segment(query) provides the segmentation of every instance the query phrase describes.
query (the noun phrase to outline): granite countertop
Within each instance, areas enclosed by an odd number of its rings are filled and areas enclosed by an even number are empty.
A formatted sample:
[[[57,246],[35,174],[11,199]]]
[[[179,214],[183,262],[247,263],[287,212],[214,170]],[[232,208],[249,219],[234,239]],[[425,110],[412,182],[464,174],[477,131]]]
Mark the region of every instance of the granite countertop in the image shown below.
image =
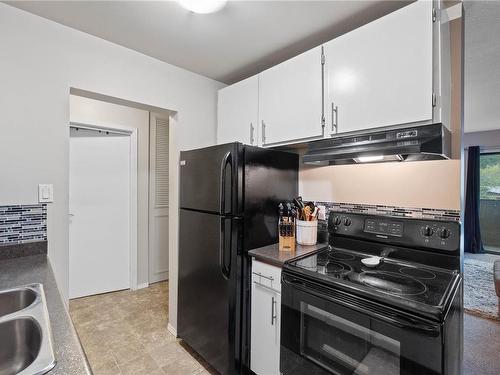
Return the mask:
[[[258,260],[275,266],[282,267],[284,263],[293,259],[307,254],[328,246],[328,243],[317,243],[316,245],[306,246],[297,244],[295,252],[285,251],[279,251],[279,247],[278,243],[251,250],[247,253],[251,256],[254,257]]]
[[[56,366],[47,374],[54,375],[87,375],[92,374],[86,358],[68,312],[65,307],[60,293],[57,287],[51,267],[45,255],[34,255],[4,260],[0,261],[0,289],[5,289],[27,284],[38,283],[43,284],[51,324],[56,361]]]

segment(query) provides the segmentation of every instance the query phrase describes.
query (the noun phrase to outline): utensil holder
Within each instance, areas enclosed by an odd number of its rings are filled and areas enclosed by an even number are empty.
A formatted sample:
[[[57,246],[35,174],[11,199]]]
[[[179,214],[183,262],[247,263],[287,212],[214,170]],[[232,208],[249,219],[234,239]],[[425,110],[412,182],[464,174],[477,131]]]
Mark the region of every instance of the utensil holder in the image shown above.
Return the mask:
[[[318,221],[316,220],[310,221],[296,220],[296,235],[297,243],[301,245],[315,245],[317,242],[317,233]]]

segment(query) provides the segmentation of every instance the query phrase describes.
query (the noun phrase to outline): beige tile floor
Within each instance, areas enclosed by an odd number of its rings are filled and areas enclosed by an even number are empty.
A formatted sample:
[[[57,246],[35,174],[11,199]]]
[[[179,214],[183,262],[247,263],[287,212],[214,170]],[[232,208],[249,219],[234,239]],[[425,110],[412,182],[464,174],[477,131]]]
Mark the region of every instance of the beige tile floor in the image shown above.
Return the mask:
[[[127,290],[70,300],[70,313],[88,359],[95,375],[190,375],[194,374],[203,375],[216,373],[213,369],[175,337],[167,331],[168,311],[168,281],[154,284],[147,288],[134,291]]]

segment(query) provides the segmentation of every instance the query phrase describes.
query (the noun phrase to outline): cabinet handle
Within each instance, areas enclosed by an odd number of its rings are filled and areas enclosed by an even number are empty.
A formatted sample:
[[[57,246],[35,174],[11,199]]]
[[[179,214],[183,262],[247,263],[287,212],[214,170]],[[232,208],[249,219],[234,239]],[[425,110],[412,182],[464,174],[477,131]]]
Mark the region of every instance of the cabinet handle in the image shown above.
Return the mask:
[[[266,276],[262,274],[259,272],[255,273],[257,272],[252,272],[254,275],[267,279],[271,281],[272,281],[275,279],[271,276]]]
[[[254,143],[254,128],[253,123],[250,123],[250,144],[253,145]]]
[[[332,101],[331,105],[332,119],[332,133],[338,134],[338,108]]]
[[[264,146],[266,137],[265,133],[266,125],[264,121],[263,120],[261,121],[262,127],[262,143]]]
[[[256,281],[254,281],[254,284],[257,286],[267,290],[274,293],[280,293],[280,291],[270,287],[266,285]]]
[[[275,305],[276,307],[276,301],[274,296],[272,297],[271,312],[271,325],[274,325],[274,322],[277,317],[276,312]]]
[[[322,89],[321,96],[321,123],[323,135],[324,135],[325,125],[325,76],[324,78],[325,72],[325,59],[324,48],[322,45],[321,50],[321,91]]]

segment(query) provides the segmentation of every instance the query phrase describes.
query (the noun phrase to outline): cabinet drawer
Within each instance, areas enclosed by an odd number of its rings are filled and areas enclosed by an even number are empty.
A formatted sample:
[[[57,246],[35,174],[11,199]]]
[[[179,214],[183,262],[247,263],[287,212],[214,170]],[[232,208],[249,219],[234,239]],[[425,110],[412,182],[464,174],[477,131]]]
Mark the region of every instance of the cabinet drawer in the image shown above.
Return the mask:
[[[276,293],[281,293],[281,268],[270,265],[253,259],[252,262],[252,283],[273,289]]]

